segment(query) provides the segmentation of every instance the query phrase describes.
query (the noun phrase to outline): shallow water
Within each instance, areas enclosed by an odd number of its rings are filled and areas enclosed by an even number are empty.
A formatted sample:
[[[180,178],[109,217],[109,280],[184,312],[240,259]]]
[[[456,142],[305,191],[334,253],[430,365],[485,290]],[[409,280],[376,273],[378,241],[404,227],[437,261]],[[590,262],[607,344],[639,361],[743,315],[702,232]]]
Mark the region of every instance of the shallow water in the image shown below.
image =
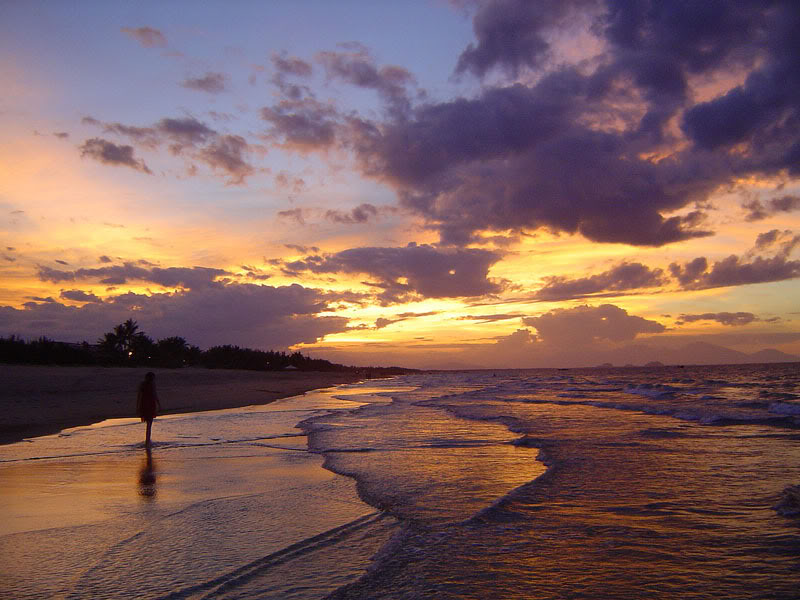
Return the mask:
[[[142,598],[219,596],[224,589],[255,589],[264,597],[299,598],[320,597],[360,575],[371,556],[396,527],[395,522],[359,500],[353,481],[321,468],[323,457],[307,452],[305,435],[293,426],[302,419],[331,410],[359,407],[361,402],[348,399],[346,387],[333,395],[322,391],[260,407],[164,417],[154,421],[154,447],[149,454],[142,448],[143,425],[132,419],[119,419],[0,447],[0,514],[0,598]],[[330,547],[343,542],[342,563],[331,569]]]
[[[399,394],[392,406],[359,408],[360,429],[339,441],[336,427],[310,434],[310,446],[399,445],[396,440],[380,441],[389,421],[412,422],[425,411],[443,411],[462,420],[461,429],[451,439],[501,443],[484,428],[500,425],[515,437],[512,448],[531,453],[549,467],[545,474],[496,497],[488,507],[485,501],[503,487],[499,480],[522,472],[527,458],[519,454],[485,457],[497,477],[469,487],[471,465],[459,468],[462,458],[450,455],[447,466],[437,465],[435,489],[419,495],[403,492],[424,484],[431,472],[428,468],[409,466],[423,440],[443,437],[439,423],[418,436],[415,428],[396,436],[410,447],[386,462],[377,459],[340,461],[337,454],[329,455],[328,466],[356,476],[370,501],[404,520],[404,527],[365,577],[329,596],[340,598],[799,598],[800,585],[800,518],[780,510],[783,490],[800,482],[800,373],[796,364],[763,366],[551,371],[446,374],[405,379],[420,385],[413,393]],[[387,475],[387,464],[400,465],[403,477]],[[344,425],[355,417],[343,413],[332,420]]]
[[[800,370],[796,364],[718,367],[509,371],[424,374],[325,391],[260,407],[157,419],[150,463],[138,440],[144,427],[127,419],[0,448],[0,508],[5,516],[0,537],[0,597],[274,598],[798,598],[800,576],[800,507],[787,502],[784,489],[800,484]]]

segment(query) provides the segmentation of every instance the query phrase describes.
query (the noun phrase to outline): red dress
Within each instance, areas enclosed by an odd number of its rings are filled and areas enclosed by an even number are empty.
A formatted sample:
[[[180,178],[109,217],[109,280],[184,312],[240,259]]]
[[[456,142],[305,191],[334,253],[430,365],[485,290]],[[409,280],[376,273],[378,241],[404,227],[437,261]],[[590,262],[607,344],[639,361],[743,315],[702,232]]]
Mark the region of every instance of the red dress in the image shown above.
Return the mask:
[[[150,381],[143,381],[139,387],[137,401],[137,412],[142,421],[151,421],[157,416],[158,398],[156,392],[154,383]]]

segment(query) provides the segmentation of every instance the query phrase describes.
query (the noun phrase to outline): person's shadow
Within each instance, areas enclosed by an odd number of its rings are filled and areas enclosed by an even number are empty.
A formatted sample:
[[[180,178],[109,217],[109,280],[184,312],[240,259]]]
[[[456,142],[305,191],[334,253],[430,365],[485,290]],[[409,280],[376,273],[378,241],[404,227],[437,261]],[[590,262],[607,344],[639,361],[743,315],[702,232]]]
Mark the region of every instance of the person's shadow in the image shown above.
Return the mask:
[[[157,478],[156,473],[155,463],[153,459],[151,449],[147,447],[146,452],[146,456],[139,470],[139,495],[144,499],[150,501],[154,500],[157,492],[156,483]]]

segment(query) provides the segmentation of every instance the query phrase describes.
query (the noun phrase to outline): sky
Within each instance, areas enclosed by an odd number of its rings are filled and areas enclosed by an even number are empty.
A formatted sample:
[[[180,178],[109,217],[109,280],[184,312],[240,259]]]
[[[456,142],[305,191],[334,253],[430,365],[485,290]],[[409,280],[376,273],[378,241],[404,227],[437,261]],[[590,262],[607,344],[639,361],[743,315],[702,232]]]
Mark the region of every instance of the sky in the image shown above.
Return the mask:
[[[0,334],[90,343],[130,317],[153,339],[177,335],[202,348],[223,344],[293,351],[348,364],[429,368],[589,366],[602,363],[727,362],[724,350],[750,354],[769,348],[800,356],[800,36],[800,4],[794,1],[411,0],[407,1],[140,2],[1,0],[0,22]]]

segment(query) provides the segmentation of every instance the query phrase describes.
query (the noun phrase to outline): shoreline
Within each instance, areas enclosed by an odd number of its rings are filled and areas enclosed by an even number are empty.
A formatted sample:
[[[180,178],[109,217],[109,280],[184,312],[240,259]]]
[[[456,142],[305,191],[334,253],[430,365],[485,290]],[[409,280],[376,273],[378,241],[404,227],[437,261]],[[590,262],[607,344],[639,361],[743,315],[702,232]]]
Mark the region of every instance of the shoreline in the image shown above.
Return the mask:
[[[344,372],[258,371],[195,368],[171,369],[114,367],[50,366],[0,364],[0,415],[0,446],[18,442],[28,438],[53,434],[68,428],[88,425],[105,419],[136,416],[136,396],[138,385],[148,370],[156,373],[156,384],[162,408],[161,414],[178,414],[266,404],[310,391],[363,380],[359,374]]]

